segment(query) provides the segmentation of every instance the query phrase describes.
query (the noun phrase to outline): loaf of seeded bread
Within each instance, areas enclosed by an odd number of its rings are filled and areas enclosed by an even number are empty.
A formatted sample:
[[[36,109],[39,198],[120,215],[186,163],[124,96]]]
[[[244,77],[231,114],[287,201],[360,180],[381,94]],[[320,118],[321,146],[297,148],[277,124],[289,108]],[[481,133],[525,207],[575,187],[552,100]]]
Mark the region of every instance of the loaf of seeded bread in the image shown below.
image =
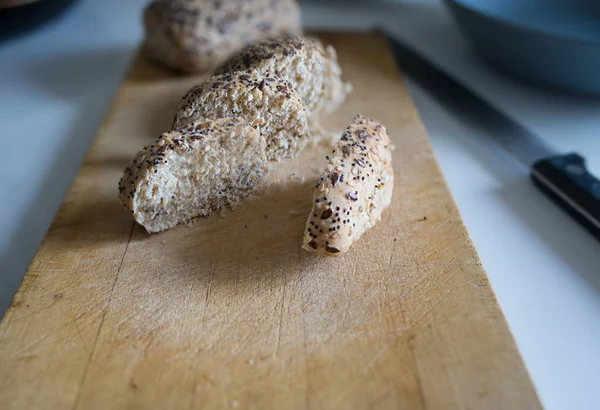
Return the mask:
[[[173,70],[186,73],[212,70],[232,54],[244,46],[270,36],[286,33],[293,34],[301,34],[300,12],[295,0],[155,0],[144,11],[144,23],[146,35],[144,50],[151,59]]]
[[[382,213],[390,204],[393,190],[392,147],[386,129],[375,120],[358,115],[344,133],[335,147],[324,172],[317,184],[313,199],[313,207],[307,222],[302,247],[309,251],[328,256],[338,256],[347,252],[353,243],[359,239],[364,232],[375,225],[381,218]]]
[[[248,196],[267,171],[268,165],[265,155],[265,139],[250,125],[239,118],[190,123],[186,128],[162,134],[150,145],[143,148],[128,165],[119,184],[119,197],[121,202],[133,215],[136,221],[150,233],[159,232],[187,222],[196,217],[209,215]]]
[[[310,134],[307,122],[307,116],[297,92],[288,82],[273,74],[256,71],[250,71],[214,76],[204,83],[191,89],[181,100],[174,120],[173,129],[185,126],[193,121],[227,117],[243,117],[262,133],[266,140],[266,155],[269,160],[278,160],[284,157],[292,157],[299,153],[307,144]]]
[[[350,85],[342,80],[340,68],[335,51],[331,46],[324,48],[318,40],[292,36],[279,36],[246,47],[223,64],[216,70],[216,74],[250,70],[255,70],[272,75],[279,73],[282,77],[289,81],[298,92],[303,103],[310,116],[320,116],[332,112],[342,104],[350,90]]]

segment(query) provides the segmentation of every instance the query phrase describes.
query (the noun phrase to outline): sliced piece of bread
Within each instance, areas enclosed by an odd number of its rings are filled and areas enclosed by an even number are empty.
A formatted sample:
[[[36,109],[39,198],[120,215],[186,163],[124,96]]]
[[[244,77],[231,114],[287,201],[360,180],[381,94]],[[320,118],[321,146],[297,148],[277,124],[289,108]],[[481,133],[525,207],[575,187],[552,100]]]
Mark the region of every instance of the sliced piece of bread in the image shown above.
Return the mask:
[[[207,216],[248,196],[267,171],[268,165],[265,155],[265,141],[261,134],[245,121],[239,118],[190,123],[186,128],[162,134],[150,145],[144,147],[128,165],[119,184],[119,197],[121,202],[133,215],[136,221],[150,233],[159,232],[187,222],[196,217]]]
[[[347,252],[353,243],[359,239],[364,232],[375,225],[381,218],[382,213],[390,204],[393,190],[392,147],[386,129],[375,120],[358,115],[344,133],[335,147],[324,172],[317,184],[313,199],[313,207],[307,222],[302,247],[309,251],[328,256],[339,256]]]
[[[300,10],[295,0],[154,0],[144,11],[144,23],[146,34],[143,50],[153,60],[173,70],[186,73],[212,70],[232,54],[244,46],[270,36],[286,33],[293,34],[301,34]]]
[[[346,99],[347,95],[351,93],[352,87],[350,83],[343,80],[341,67],[338,62],[336,50],[333,46],[327,45],[324,50],[326,57],[323,76],[324,78],[323,97],[315,110],[315,117],[322,117],[332,113],[342,105]]]
[[[202,85],[192,88],[181,100],[174,120],[173,129],[185,126],[193,121],[206,119],[239,116],[244,118],[263,134],[266,140],[266,152],[268,160],[278,160],[284,157],[292,157],[298,154],[306,145],[310,136],[306,113],[298,95],[290,83],[277,77],[254,71],[214,76]]]
[[[216,74],[249,70],[255,70],[272,75],[280,75],[291,83],[298,92],[303,103],[310,116],[318,116],[332,112],[341,105],[350,90],[350,86],[342,81],[341,72],[334,49],[330,45],[326,50],[318,40],[294,36],[282,36],[272,38],[253,45],[248,46],[232,57],[217,69]]]

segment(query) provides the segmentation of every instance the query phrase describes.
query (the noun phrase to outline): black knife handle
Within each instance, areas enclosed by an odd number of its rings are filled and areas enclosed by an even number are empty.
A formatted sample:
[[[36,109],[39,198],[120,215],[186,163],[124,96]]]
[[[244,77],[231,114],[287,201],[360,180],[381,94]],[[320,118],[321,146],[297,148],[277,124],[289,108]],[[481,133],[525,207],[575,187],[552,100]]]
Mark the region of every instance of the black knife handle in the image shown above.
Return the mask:
[[[573,153],[539,160],[531,168],[531,176],[536,185],[552,199],[562,207],[596,237],[600,240],[600,180],[595,177],[587,170],[584,158],[578,154]]]

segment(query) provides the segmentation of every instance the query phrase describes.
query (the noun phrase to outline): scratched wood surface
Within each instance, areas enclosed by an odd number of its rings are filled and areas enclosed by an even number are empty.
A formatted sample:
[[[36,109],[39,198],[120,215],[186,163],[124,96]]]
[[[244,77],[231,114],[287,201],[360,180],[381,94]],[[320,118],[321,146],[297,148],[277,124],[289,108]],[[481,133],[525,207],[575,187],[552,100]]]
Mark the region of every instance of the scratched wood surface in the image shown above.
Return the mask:
[[[356,89],[342,109],[326,122],[329,128],[342,130],[359,111],[385,123],[397,148],[394,152],[395,184],[393,203],[380,224],[368,233],[342,259],[319,258],[300,249],[304,223],[311,206],[312,191],[328,148],[315,146],[299,159],[277,165],[257,195],[239,209],[150,237],[117,202],[117,182],[127,161],[142,145],[169,128],[176,103],[188,88],[202,79],[172,76],[137,57],[89,154],[0,326],[0,409],[177,409],[181,408],[316,409],[536,409],[540,405],[504,317],[435,160],[425,132],[385,40],[374,34],[327,34],[321,38],[336,47],[346,76]]]

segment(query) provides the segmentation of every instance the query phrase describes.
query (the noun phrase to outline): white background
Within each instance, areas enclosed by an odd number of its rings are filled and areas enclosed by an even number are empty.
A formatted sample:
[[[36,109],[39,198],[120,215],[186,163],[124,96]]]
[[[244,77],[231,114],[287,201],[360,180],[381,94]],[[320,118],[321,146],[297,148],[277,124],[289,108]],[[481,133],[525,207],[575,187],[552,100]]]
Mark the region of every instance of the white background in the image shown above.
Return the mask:
[[[485,132],[451,115],[410,82],[409,87],[431,138],[438,158],[546,409],[600,409],[600,244],[539,193],[528,180],[527,170],[485,136]],[[3,144],[2,167],[4,175],[0,183],[0,313],[7,306],[66,193],[95,134],[141,37],[140,10],[145,0],[83,0],[65,15],[32,33],[0,43],[0,138]],[[481,64],[472,52],[438,0],[403,0],[397,5],[364,6],[340,2],[344,7],[311,3],[305,7],[304,20],[307,27],[366,29],[380,25],[413,45],[559,150],[580,152],[588,157],[590,169],[600,176],[600,101],[557,94],[514,81]]]

